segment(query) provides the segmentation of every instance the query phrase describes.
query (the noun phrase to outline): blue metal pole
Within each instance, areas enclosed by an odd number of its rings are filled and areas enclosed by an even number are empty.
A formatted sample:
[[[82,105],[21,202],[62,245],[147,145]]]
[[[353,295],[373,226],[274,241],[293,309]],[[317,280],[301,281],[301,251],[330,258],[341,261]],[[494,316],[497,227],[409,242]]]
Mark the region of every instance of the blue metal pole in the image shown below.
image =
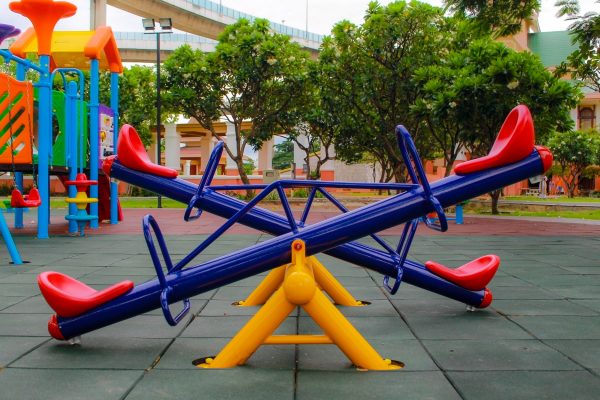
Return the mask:
[[[49,191],[49,151],[51,143],[52,133],[51,82],[49,64],[50,66],[50,57],[47,55],[40,55],[40,66],[42,70],[39,80],[37,84],[39,96],[38,125],[38,184],[37,184],[42,202],[38,209],[38,239],[45,239],[49,238],[49,220],[50,216]]]
[[[66,154],[67,156],[67,165],[69,169],[69,180],[75,181],[77,173],[78,137],[79,133],[77,121],[77,116],[78,90],[76,81],[70,81],[67,86],[66,105],[65,109],[67,148]],[[70,234],[74,234],[78,232],[78,226],[76,220],[69,220],[69,226],[68,230]],[[73,185],[68,185],[68,197],[75,198],[77,194],[77,188]],[[77,208],[74,203],[69,203],[68,208],[69,215],[77,215]]]
[[[14,264],[19,265],[24,264],[21,258],[17,248],[14,242],[11,234],[6,223],[3,213],[0,213],[0,231],[7,247],[10,256]]]
[[[302,239],[306,244],[306,255],[312,255],[327,251],[361,237],[404,223],[434,210],[433,206],[425,196],[421,187],[303,228],[297,233],[289,233],[201,264],[168,274],[164,278],[166,286],[161,285],[159,278],[135,286],[131,291],[80,316],[69,318],[57,317],[58,328],[63,338],[67,339],[161,307],[161,292],[169,291],[168,303],[179,301],[288,263],[291,253],[290,247],[293,240]],[[538,151],[534,151],[527,158],[513,164],[461,176],[454,175],[431,184],[432,192],[443,208],[544,172],[544,167]],[[420,275],[415,271],[411,279],[430,279],[430,273]],[[451,290],[460,291],[475,297],[478,292],[472,292],[456,287]],[[409,279],[408,270],[405,270],[404,279]],[[170,259],[165,253],[163,259]]]
[[[463,210],[463,205],[461,204],[457,204],[456,207],[455,216],[456,214],[456,220],[455,220],[457,225],[461,225],[464,223]]]
[[[90,100],[89,104],[90,148],[90,175],[89,180],[98,181],[99,138],[99,61],[92,58],[90,72]],[[98,185],[90,185],[90,198],[98,198]],[[90,215],[98,217],[98,203],[90,203]],[[99,225],[98,219],[94,219],[90,221],[90,228],[97,229]]]
[[[14,208],[14,224],[15,228],[19,229],[24,228],[23,217],[24,210],[21,208]],[[26,74],[27,68],[23,64],[17,63],[16,79],[23,82],[26,78]],[[23,179],[23,172],[15,172],[15,179],[16,187],[22,194],[24,190]],[[32,169],[34,161],[32,156]],[[33,127],[31,127],[32,132],[29,134],[33,134]],[[33,139],[31,141],[33,144]]]
[[[113,138],[114,154],[117,155],[117,149],[119,125],[119,74],[114,72],[111,75],[111,105],[114,115],[114,121],[113,128],[114,126]],[[110,182],[110,224],[118,224],[118,182],[109,176]]]

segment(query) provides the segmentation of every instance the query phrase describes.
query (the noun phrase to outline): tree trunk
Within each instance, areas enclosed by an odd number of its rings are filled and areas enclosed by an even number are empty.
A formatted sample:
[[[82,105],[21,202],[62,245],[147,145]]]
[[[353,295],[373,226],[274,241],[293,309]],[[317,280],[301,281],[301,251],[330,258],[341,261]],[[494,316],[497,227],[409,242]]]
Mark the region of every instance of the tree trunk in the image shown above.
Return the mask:
[[[491,198],[492,202],[492,214],[494,215],[498,215],[499,213],[498,206],[499,198],[501,193],[501,189],[500,189],[490,192],[489,194]]]
[[[240,177],[241,180],[243,184],[248,185],[250,184],[250,181],[244,169],[243,161],[243,157],[239,157],[234,160],[236,163]],[[255,194],[254,190],[250,189],[246,189],[246,199],[249,200],[253,198]]]

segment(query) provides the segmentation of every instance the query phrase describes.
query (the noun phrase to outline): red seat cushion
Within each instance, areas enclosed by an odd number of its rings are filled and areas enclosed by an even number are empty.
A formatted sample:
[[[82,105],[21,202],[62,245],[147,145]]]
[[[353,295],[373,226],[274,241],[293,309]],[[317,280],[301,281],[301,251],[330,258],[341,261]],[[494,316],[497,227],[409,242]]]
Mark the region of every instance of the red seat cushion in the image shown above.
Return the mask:
[[[122,165],[135,170],[167,178],[174,178],[178,176],[178,172],[174,169],[152,163],[136,130],[131,125],[125,124],[120,128],[117,149],[118,159]]]
[[[528,108],[524,105],[519,105],[512,110],[505,120],[495,141],[489,154],[483,157],[467,161],[458,165],[454,168],[454,172],[458,175],[464,175],[483,170],[513,163],[521,160],[530,155],[534,148],[534,142],[535,138],[533,120]]]
[[[461,266],[455,269],[451,269],[441,264],[431,261],[425,263],[426,268],[432,273],[468,290],[483,290],[494,276],[500,264],[500,258],[496,255],[486,255]]]
[[[74,317],[110,301],[128,292],[134,287],[134,283],[128,280],[122,281],[103,290],[98,291],[75,279],[67,275],[58,272],[50,271],[42,272],[38,277],[38,284],[42,293],[48,304],[60,317]]]

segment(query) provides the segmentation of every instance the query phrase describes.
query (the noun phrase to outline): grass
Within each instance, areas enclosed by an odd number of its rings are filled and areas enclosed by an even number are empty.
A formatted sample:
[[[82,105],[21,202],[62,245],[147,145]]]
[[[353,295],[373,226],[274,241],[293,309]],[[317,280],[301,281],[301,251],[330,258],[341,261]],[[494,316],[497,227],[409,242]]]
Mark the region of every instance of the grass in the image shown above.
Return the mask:
[[[121,197],[120,201],[122,208],[157,208],[157,197]],[[187,205],[165,197],[162,197],[162,208],[185,208]],[[67,204],[63,197],[52,197],[50,203],[50,208],[67,208]]]
[[[542,212],[530,211],[501,211],[500,215],[505,216],[514,216],[535,217],[558,218],[576,219],[595,220],[600,220],[600,210],[584,210],[580,211],[546,211]],[[489,211],[484,211],[480,212],[468,212],[471,213],[486,215],[492,215]]]
[[[560,203],[600,203],[600,198],[588,197],[578,197],[572,198],[564,197],[542,198],[535,196],[508,196],[501,199],[503,200],[518,201],[537,202]]]

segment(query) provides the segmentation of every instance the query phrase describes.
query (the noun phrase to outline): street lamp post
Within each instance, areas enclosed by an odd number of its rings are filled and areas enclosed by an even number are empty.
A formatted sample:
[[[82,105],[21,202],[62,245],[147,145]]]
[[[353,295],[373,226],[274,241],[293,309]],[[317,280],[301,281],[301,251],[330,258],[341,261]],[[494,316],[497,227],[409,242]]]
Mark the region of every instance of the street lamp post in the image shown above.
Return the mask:
[[[162,123],[161,118],[161,91],[160,68],[161,61],[160,58],[160,34],[168,34],[172,33],[172,22],[171,18],[160,18],[156,21],[152,18],[145,18],[141,20],[146,34],[152,34],[156,35],[156,94],[157,92],[156,101],[156,108],[157,112],[156,125],[156,133],[157,141],[156,145],[157,151],[157,164],[161,165],[161,143],[160,139],[161,135],[161,127]],[[159,193],[157,203],[157,207],[162,209],[162,197]],[[160,29],[158,31],[156,24],[158,22]]]

